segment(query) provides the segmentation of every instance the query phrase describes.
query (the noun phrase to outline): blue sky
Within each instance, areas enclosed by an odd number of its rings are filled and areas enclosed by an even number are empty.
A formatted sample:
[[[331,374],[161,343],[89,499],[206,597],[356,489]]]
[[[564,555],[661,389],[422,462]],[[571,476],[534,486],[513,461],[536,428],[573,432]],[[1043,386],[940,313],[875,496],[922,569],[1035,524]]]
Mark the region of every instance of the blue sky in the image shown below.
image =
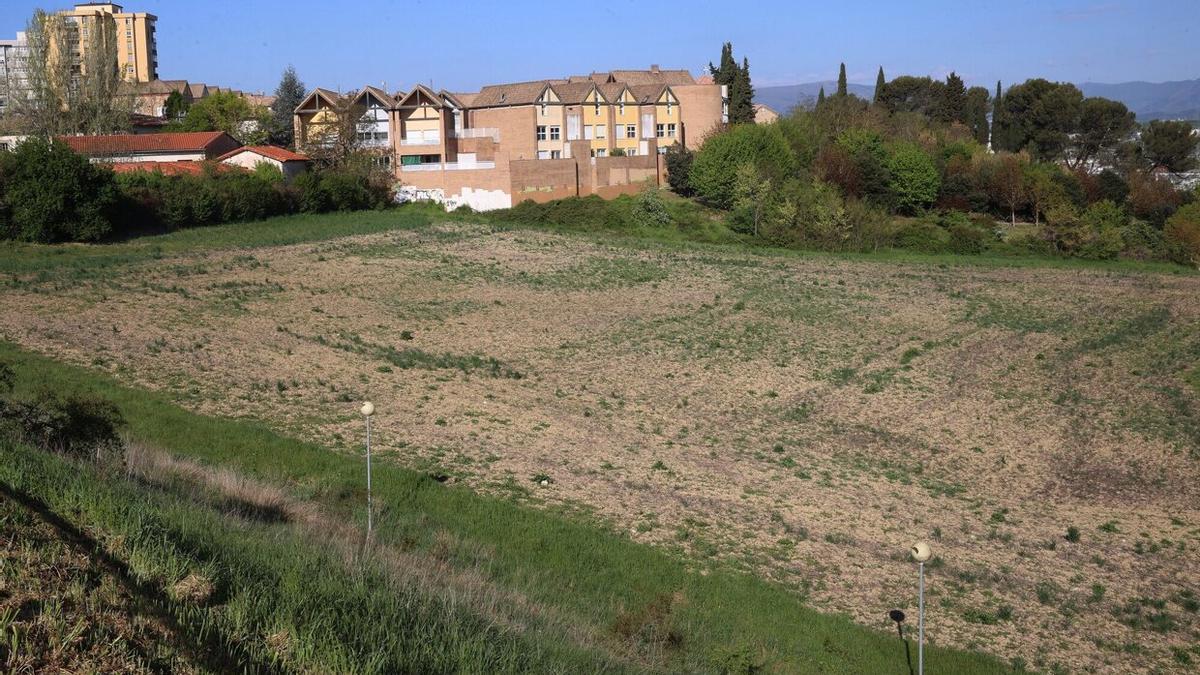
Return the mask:
[[[954,69],[971,84],[1011,83],[1035,76],[1067,81],[1178,80],[1200,78],[1200,0],[1046,1],[1024,0],[918,0],[885,2],[772,0],[731,2],[644,0],[609,0],[600,3],[486,2],[351,0],[311,2],[307,0],[127,0],[126,9],[157,14],[160,76],[252,90],[272,90],[284,66],[294,64],[307,84],[346,89],[368,83],[398,90],[418,81],[453,90],[470,90],[490,82],[556,77],[611,68],[643,68],[652,63],[699,72],[708,61],[717,59],[722,41],[733,41],[737,57],[748,56],[757,87],[833,78],[840,61],[846,61],[850,80],[872,84],[879,64],[887,74],[945,74]],[[6,0],[0,6],[0,37],[11,38],[37,6],[51,9],[68,5]]]

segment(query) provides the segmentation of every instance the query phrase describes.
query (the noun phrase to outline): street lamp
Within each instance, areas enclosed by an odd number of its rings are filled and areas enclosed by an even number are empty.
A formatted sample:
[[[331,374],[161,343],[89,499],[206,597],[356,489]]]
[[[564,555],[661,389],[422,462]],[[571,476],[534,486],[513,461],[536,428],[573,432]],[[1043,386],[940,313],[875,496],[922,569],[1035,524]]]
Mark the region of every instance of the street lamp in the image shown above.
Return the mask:
[[[932,550],[926,542],[920,541],[912,546],[910,550],[911,557],[918,563],[919,569],[919,613],[918,630],[919,634],[918,657],[918,675],[923,675],[924,618],[924,564],[932,558]]]
[[[360,410],[365,419],[366,427],[366,461],[367,477],[368,539],[372,536],[373,525],[372,491],[371,482],[371,453],[370,449],[371,431],[371,419],[375,412],[375,406],[369,401],[365,401]]]

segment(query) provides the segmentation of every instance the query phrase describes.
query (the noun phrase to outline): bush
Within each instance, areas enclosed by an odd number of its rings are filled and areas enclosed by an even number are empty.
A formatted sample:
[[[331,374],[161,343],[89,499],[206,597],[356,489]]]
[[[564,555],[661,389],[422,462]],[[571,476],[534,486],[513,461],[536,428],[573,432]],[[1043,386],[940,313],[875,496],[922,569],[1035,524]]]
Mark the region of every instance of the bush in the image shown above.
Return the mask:
[[[101,240],[112,232],[114,215],[118,202],[118,193],[114,174],[106,168],[93,164],[58,141],[30,138],[16,147],[12,152],[0,153],[0,179],[4,183],[0,195],[0,223],[5,229],[1,234],[5,237],[29,242],[50,243],[71,241],[92,242]]]
[[[950,252],[951,235],[948,231],[936,224],[926,219],[916,219],[904,223],[896,230],[894,244],[898,248],[932,254]]]
[[[953,253],[963,255],[980,255],[987,249],[989,243],[993,238],[990,233],[974,225],[954,224],[948,230],[949,236],[948,249]]]
[[[3,421],[4,431],[45,450],[83,458],[99,457],[120,450],[123,444],[118,430],[125,424],[121,413],[112,402],[90,395],[68,395],[64,397],[44,389],[31,400],[25,401],[0,399],[0,417]]]
[[[1167,221],[1164,231],[1164,236],[1173,258],[1178,262],[1200,267],[1200,202],[1193,202],[1175,212]]]
[[[747,124],[733,126],[728,130],[710,137],[696,154],[689,175],[689,183],[699,197],[706,202],[720,208],[731,208],[734,199],[737,166],[747,163],[752,164],[768,178],[782,180],[794,173],[796,165],[791,149],[777,125],[761,125]]]
[[[1089,206],[1080,217],[1085,231],[1085,238],[1077,253],[1081,257],[1092,259],[1114,259],[1125,249],[1123,233],[1128,221],[1126,213],[1113,202],[1105,200]]]
[[[902,143],[894,145],[887,159],[886,164],[889,176],[888,187],[894,201],[895,208],[902,213],[915,213],[930,207],[937,198],[941,187],[941,178],[933,162],[932,158],[917,146],[909,143]]]
[[[636,197],[632,212],[632,218],[635,224],[644,227],[664,227],[672,224],[672,217],[665,203],[657,189],[648,186]]]
[[[677,142],[668,148],[665,156],[668,184],[675,193],[687,197],[693,194],[690,182],[691,169],[694,159],[694,153]]]

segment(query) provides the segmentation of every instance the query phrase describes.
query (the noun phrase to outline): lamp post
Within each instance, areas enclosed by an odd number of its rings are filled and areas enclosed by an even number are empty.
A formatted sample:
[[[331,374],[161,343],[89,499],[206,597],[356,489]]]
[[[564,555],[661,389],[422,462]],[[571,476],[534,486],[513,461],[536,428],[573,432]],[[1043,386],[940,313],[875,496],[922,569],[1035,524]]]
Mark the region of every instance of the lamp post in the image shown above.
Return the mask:
[[[375,412],[375,407],[370,401],[364,402],[360,410],[365,419],[366,427],[366,450],[367,490],[368,540],[371,536],[373,528],[373,513],[372,498],[371,475],[371,452],[370,448],[371,434],[371,419]]]
[[[918,675],[923,675],[924,618],[924,565],[932,556],[932,550],[926,542],[920,541],[912,546],[910,550],[911,557],[919,564],[919,610],[918,631],[919,635],[918,654]]]

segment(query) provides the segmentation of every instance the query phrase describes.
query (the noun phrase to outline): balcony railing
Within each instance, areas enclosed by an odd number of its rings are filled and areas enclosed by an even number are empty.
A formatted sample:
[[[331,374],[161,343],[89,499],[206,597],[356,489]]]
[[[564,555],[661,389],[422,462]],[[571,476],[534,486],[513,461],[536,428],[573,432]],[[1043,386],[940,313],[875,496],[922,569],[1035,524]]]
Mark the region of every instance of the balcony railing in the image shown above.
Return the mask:
[[[440,144],[440,138],[403,138],[399,141],[401,146],[435,146]]]
[[[495,169],[495,161],[479,161],[471,163],[429,163],[401,165],[401,172],[437,171],[444,170],[449,171],[483,169]]]
[[[476,128],[458,129],[453,132],[453,137],[459,139],[484,138],[490,138],[495,142],[500,142],[500,132],[499,128],[482,127]]]

